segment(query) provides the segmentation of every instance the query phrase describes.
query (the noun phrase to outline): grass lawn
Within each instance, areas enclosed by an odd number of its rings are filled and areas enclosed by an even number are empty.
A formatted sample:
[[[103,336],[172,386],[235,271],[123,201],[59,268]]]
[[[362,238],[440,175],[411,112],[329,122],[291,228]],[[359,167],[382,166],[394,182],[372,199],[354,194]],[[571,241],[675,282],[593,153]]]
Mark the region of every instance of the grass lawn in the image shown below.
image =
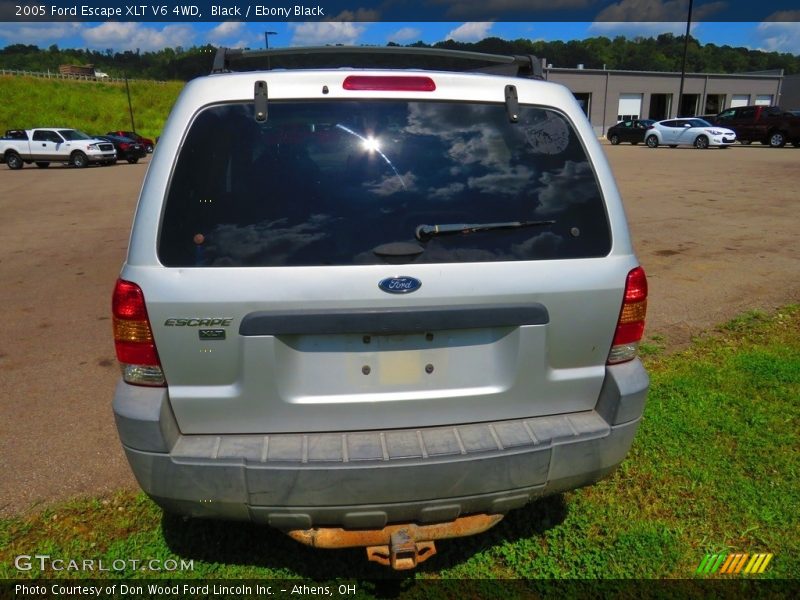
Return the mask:
[[[365,561],[364,550],[323,551],[306,548],[270,529],[247,524],[189,520],[166,516],[144,495],[124,492],[106,498],[77,500],[31,515],[0,521],[0,577],[154,577],[159,573],[128,571],[104,573],[16,571],[13,557],[22,554],[48,554],[52,557],[113,559],[193,559],[194,571],[163,576],[270,579],[298,578],[322,582],[342,578],[359,582],[359,589],[368,595],[377,578],[401,578],[405,590],[413,578],[457,579],[532,578],[792,578],[800,572],[800,306],[792,306],[770,316],[750,312],[693,343],[688,350],[666,355],[658,343],[650,343],[645,358],[652,380],[645,416],[629,457],[612,477],[594,486],[544,499],[509,514],[498,526],[483,535],[437,543],[439,553],[412,573],[398,574]],[[707,553],[774,553],[766,572],[759,575],[699,575],[694,572]]]
[[[70,127],[82,130],[91,135],[100,135],[112,130],[129,130],[131,126],[128,101],[124,83],[114,83],[37,78],[20,76],[0,76],[0,87],[2,94],[0,105],[0,137],[8,129],[28,129],[38,127]],[[177,82],[131,81],[129,86],[136,130],[139,134],[153,139],[160,135],[167,116],[185,83]]]

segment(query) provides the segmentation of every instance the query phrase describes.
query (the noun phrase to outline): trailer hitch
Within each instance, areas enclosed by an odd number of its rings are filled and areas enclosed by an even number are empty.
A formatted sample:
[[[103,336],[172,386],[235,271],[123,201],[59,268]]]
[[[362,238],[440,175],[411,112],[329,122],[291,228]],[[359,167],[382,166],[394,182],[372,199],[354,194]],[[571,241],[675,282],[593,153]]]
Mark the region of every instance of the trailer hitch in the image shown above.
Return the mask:
[[[482,533],[498,523],[504,515],[477,514],[458,518],[451,522],[420,525],[413,523],[389,525],[381,529],[347,530],[339,528],[318,528],[286,531],[287,535],[299,542],[312,547],[334,549],[332,548],[366,547],[368,560],[399,570],[412,569],[432,556],[436,553],[435,540],[467,536]]]

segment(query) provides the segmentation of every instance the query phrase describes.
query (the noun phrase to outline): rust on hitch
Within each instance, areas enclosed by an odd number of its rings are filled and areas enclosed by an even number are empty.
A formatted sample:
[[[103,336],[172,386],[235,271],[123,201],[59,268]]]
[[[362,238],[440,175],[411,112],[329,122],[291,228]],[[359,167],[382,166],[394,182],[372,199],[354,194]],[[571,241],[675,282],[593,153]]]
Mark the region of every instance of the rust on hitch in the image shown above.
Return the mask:
[[[347,530],[340,528],[315,528],[304,530],[292,530],[285,532],[296,541],[312,547],[332,549],[337,548],[366,547],[368,560],[400,570],[411,569],[436,553],[435,540],[467,536],[482,533],[498,523],[504,515],[477,514],[459,518],[451,522],[419,525],[412,523],[390,525],[380,529]]]

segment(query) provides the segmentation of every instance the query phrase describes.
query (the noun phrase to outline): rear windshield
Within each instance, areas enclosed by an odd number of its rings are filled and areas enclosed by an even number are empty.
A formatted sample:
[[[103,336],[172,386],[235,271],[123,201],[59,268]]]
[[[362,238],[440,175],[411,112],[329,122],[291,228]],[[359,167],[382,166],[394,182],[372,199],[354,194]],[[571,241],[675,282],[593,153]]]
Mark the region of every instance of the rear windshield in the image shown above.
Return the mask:
[[[270,102],[266,122],[255,121],[253,103],[217,105],[203,110],[195,119],[182,146],[169,187],[160,233],[159,258],[166,266],[277,266],[512,261],[606,256],[610,249],[610,234],[603,199],[591,165],[575,131],[561,113],[537,107],[521,107],[518,123],[511,123],[504,104],[488,104],[375,100],[367,102],[349,101]],[[420,225],[484,224],[505,224],[480,231],[426,236],[420,241],[415,235]],[[507,226],[522,221],[526,226]]]

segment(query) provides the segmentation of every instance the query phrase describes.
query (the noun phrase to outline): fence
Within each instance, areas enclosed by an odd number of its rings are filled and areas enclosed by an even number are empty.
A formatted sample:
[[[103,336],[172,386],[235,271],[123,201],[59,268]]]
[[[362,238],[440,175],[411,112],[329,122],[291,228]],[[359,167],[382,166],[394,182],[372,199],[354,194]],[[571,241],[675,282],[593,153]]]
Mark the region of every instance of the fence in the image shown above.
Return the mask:
[[[51,79],[79,80],[109,83],[115,83],[124,82],[125,78],[106,77],[100,78],[88,75],[65,74],[50,71],[44,72],[0,68],[0,76],[5,75],[9,75],[24,76]],[[151,83],[166,84],[166,81],[150,80],[145,80],[129,78],[128,82],[139,81],[146,81]]]

